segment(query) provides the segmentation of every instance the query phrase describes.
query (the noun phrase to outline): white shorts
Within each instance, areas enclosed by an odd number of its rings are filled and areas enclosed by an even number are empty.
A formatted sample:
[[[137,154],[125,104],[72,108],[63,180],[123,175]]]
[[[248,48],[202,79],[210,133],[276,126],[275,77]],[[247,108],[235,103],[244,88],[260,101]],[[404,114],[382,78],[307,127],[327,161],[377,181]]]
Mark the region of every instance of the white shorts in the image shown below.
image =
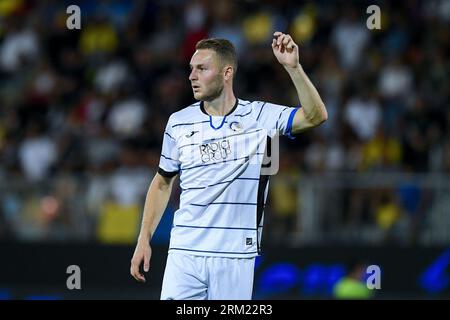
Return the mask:
[[[250,300],[252,297],[254,273],[255,258],[232,258],[190,255],[183,253],[179,253],[169,252],[163,280],[161,296],[161,300]]]

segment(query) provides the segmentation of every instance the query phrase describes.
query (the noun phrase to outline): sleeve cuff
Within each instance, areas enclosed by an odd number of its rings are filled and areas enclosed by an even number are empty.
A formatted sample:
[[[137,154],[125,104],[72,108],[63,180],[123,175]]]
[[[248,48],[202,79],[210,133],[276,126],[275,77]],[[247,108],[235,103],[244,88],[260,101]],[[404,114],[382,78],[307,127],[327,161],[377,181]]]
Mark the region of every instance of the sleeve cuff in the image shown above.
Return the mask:
[[[292,126],[294,118],[294,117],[296,113],[299,109],[301,106],[298,107],[293,110],[292,110],[289,116],[285,133],[286,136],[291,139],[295,139],[294,135],[293,137],[292,134]]]
[[[166,171],[159,167],[158,169],[158,173],[162,176],[167,178],[171,178],[175,176],[180,172],[178,171],[170,172]]]

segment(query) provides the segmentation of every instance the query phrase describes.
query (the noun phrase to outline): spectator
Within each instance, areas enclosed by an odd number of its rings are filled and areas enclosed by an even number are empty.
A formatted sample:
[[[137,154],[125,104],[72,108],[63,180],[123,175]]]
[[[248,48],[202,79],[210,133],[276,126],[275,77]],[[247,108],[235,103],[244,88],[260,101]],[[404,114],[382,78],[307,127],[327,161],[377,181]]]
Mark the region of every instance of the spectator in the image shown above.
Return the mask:
[[[333,296],[337,299],[368,299],[372,297],[371,290],[367,286],[364,279],[366,272],[366,264],[358,261],[350,264],[347,275],[343,277],[334,285],[333,290]]]
[[[42,132],[42,130],[38,124],[32,124],[28,127],[26,137],[19,147],[19,160],[25,177],[32,181],[38,181],[48,177],[51,167],[57,159],[57,149],[53,140]]]

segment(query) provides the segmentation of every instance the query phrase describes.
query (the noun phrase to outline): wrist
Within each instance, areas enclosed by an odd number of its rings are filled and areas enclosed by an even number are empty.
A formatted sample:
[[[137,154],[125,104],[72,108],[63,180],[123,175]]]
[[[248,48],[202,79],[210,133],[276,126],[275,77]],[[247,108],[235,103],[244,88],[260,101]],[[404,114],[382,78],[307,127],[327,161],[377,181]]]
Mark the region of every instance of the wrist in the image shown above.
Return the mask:
[[[300,64],[301,63],[297,63],[295,66],[285,65],[283,65],[283,66],[287,72],[296,72],[301,70],[302,68]]]
[[[151,239],[151,236],[149,232],[142,232],[142,230],[138,237],[138,242],[140,242],[149,243]]]

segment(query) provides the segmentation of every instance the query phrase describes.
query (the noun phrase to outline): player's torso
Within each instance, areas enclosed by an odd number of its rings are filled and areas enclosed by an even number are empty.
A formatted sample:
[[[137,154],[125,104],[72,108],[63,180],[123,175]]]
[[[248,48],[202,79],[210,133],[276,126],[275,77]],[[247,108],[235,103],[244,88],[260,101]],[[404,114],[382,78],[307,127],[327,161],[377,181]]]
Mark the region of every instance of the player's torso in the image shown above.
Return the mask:
[[[217,176],[228,172],[232,174],[237,167],[245,165],[260,165],[265,150],[267,135],[267,131],[258,125],[254,111],[249,101],[238,105],[233,113],[225,117],[211,117],[198,110],[192,110],[192,120],[176,126],[177,145],[181,171],[181,178],[191,178],[196,184],[207,183],[217,180]]]
[[[258,250],[258,197],[261,169],[268,134],[265,129],[259,126],[255,110],[249,102],[243,102],[230,114],[225,117],[210,117],[194,106],[187,109],[182,119],[178,118],[172,130],[174,134],[180,162],[180,185],[182,189],[179,208],[175,213],[170,246],[171,250],[187,250],[192,254],[246,257],[255,256]]]

